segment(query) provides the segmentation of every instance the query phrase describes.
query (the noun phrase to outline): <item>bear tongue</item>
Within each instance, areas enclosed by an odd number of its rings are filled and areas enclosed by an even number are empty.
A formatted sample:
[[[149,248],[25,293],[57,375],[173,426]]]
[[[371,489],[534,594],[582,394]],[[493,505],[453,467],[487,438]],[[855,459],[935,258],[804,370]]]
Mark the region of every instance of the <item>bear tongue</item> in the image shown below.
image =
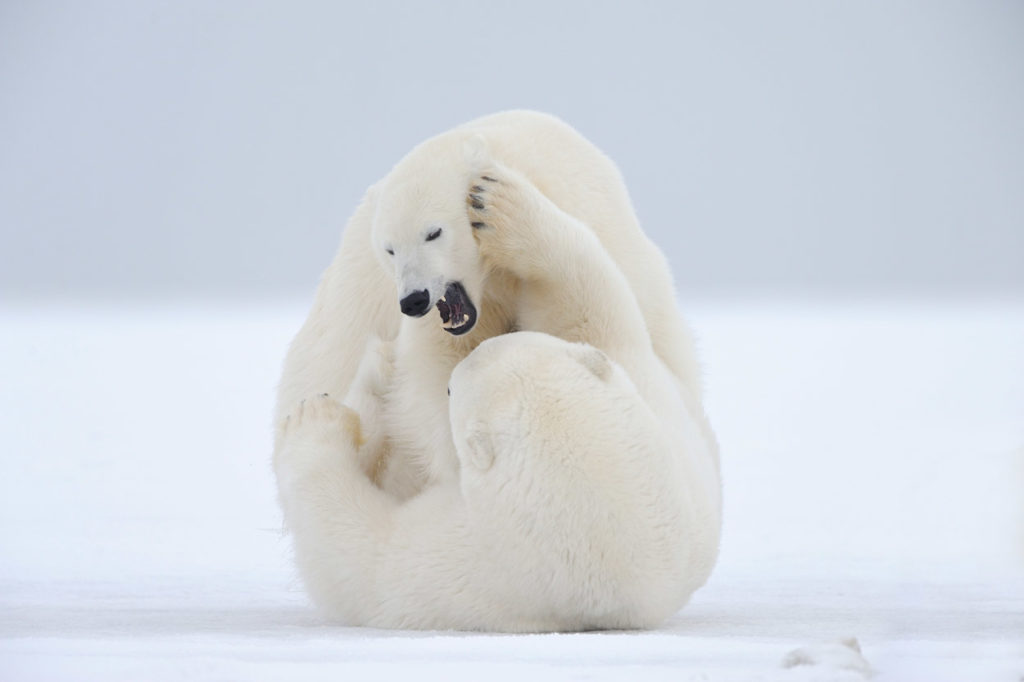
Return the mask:
[[[469,302],[463,296],[459,287],[453,285],[448,287],[446,295],[437,302],[436,306],[439,311],[442,321],[442,325],[448,330],[459,328],[466,324],[470,316],[463,311]]]
[[[451,318],[451,311],[450,307],[443,298],[438,300],[436,306],[439,311],[441,318],[443,323],[448,323]]]

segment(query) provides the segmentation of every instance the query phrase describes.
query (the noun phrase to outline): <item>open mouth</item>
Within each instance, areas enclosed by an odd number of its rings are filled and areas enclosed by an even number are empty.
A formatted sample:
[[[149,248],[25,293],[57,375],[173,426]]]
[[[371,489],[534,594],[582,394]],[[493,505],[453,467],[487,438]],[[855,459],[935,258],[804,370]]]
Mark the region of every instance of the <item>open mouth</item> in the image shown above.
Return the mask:
[[[471,330],[477,320],[477,312],[475,307],[460,282],[453,282],[448,284],[444,295],[436,304],[441,316],[442,326],[445,330],[454,335],[461,335]]]

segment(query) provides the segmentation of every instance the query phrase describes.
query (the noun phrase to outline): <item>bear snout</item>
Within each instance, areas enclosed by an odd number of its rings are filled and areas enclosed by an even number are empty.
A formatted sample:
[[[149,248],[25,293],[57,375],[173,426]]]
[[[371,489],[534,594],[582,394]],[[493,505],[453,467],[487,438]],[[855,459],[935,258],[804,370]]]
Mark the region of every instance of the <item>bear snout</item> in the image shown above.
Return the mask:
[[[426,314],[430,307],[430,298],[429,291],[426,289],[412,292],[400,300],[400,307],[403,314],[413,317],[420,317]]]

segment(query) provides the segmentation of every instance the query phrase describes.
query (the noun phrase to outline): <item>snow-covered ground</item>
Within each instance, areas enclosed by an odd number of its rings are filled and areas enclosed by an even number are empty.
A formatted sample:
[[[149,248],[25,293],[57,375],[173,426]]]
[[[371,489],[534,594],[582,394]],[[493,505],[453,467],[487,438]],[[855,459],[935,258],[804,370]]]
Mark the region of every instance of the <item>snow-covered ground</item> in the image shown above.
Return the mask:
[[[726,518],[721,560],[711,580],[673,620],[656,632],[505,636],[377,631],[332,626],[310,609],[291,570],[269,469],[271,407],[280,359],[305,313],[305,302],[33,306],[5,303],[0,316],[0,680],[468,679],[864,680],[866,659],[879,680],[1022,680],[1024,669],[1024,304],[706,302],[687,306],[707,370],[708,408],[722,445]],[[856,636],[864,658],[838,640]]]

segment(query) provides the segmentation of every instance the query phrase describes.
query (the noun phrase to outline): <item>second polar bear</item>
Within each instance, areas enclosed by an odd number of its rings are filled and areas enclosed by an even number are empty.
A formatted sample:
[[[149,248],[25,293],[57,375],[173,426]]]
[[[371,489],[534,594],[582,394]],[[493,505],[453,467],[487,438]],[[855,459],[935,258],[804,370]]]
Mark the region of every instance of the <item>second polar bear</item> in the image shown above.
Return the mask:
[[[350,224],[337,259],[324,277],[313,312],[288,354],[277,410],[307,426],[282,430],[275,456],[282,502],[306,583],[317,602],[357,622],[427,627],[489,627],[512,630],[649,624],[657,611],[640,606],[628,614],[606,589],[590,593],[590,611],[518,618],[509,602],[482,621],[456,609],[457,596],[436,584],[434,609],[418,605],[386,590],[374,597],[395,607],[375,614],[352,613],[360,594],[372,592],[368,586],[346,580],[344,566],[372,565],[381,552],[365,556],[343,529],[351,522],[369,529],[395,524],[394,516],[354,511],[325,524],[309,521],[328,507],[311,479],[296,476],[296,462],[319,462],[323,472],[330,471],[328,452],[341,446],[320,444],[317,457],[309,454],[300,433],[317,432],[316,420],[295,407],[301,398],[321,392],[343,397],[361,412],[368,443],[358,449],[364,468],[396,502],[407,498],[411,509],[440,494],[457,503],[469,483],[457,445],[460,427],[449,421],[444,390],[453,367],[483,340],[516,329],[534,330],[600,347],[636,383],[636,391],[661,427],[637,434],[632,450],[670,434],[665,452],[674,464],[667,468],[651,458],[648,468],[619,476],[653,476],[673,487],[681,498],[655,507],[664,519],[661,551],[676,552],[675,573],[666,584],[650,574],[655,601],[674,610],[706,577],[715,558],[719,525],[717,453],[701,409],[691,344],[675,307],[674,294],[663,258],[638,228],[615,166],[569,127],[549,117],[517,111],[482,119],[422,144],[374,188]],[[410,576],[431,574],[429,553],[401,568]],[[551,528],[568,552],[587,562],[557,527]],[[374,337],[395,338],[394,348],[370,349]],[[539,521],[552,509],[522,509]],[[521,565],[508,567],[522,575],[530,568],[524,555]],[[361,356],[363,381],[351,387]],[[594,577],[607,567],[591,561]],[[441,319],[423,316],[436,308]],[[383,269],[365,253],[375,253]]]
[[[714,502],[692,482],[707,476],[691,455],[706,450],[698,428],[678,402],[682,423],[668,429],[639,393],[626,372],[598,349],[534,332],[516,332],[487,340],[457,366],[451,378],[451,425],[460,466],[460,481],[437,485],[403,503],[374,486],[356,463],[364,444],[359,415],[325,395],[308,399],[282,426],[279,472],[284,508],[305,582],[315,600],[348,623],[391,628],[547,631],[653,627],[677,610],[708,575],[717,538],[713,528]]]

